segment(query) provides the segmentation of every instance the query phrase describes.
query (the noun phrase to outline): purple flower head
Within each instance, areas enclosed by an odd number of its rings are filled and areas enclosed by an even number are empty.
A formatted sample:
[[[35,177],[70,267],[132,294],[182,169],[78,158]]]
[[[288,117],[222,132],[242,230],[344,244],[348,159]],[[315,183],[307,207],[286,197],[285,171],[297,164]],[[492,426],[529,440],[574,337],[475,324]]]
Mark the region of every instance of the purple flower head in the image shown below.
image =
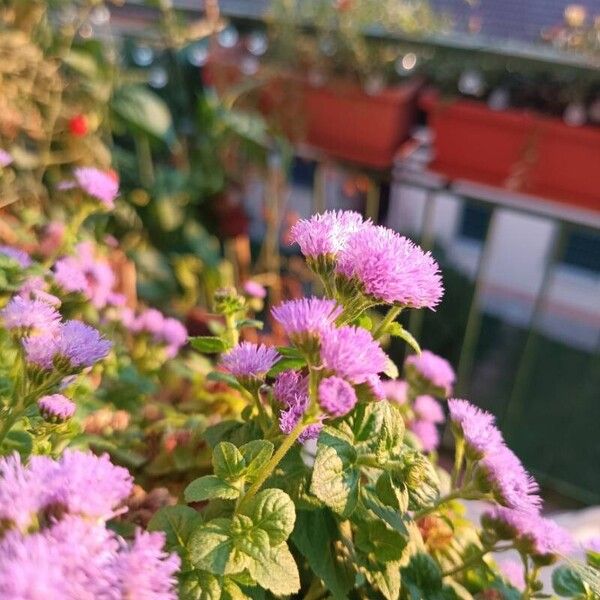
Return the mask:
[[[336,270],[348,279],[357,279],[364,293],[380,302],[391,303],[414,308],[427,307],[433,309],[440,301],[443,294],[443,288],[438,265],[429,252],[425,253],[421,248],[406,238],[383,226],[365,225],[350,237],[339,255]]]
[[[444,413],[440,403],[431,396],[427,395],[421,395],[416,398],[413,407],[414,411],[420,420],[427,421],[431,423],[442,423],[444,420]]]
[[[469,452],[473,458],[480,458],[504,446],[502,435],[495,425],[495,419],[491,414],[482,410],[465,400],[459,399],[449,399],[448,404],[451,422],[458,434],[463,436]]]
[[[0,149],[0,168],[3,168],[8,166],[13,163],[13,159],[10,153],[3,149]]]
[[[53,422],[64,422],[72,417],[76,409],[76,404],[61,394],[45,395],[38,400],[37,404],[41,414],[46,420]]]
[[[48,333],[28,337],[22,340],[22,345],[24,349],[27,362],[31,365],[35,366],[44,370],[50,370],[53,366],[53,360],[57,350],[57,338],[54,332]]]
[[[415,420],[409,424],[409,428],[419,441],[423,450],[427,452],[431,452],[437,448],[440,440],[437,428],[434,422],[423,420]]]
[[[499,567],[501,572],[508,583],[517,589],[522,591],[525,587],[524,570],[523,563],[515,560],[507,560],[499,563]]]
[[[9,246],[4,245],[0,245],[0,254],[5,256],[13,260],[19,264],[23,269],[27,268],[32,265],[32,261],[27,252],[20,249]]]
[[[298,243],[302,252],[306,257],[315,258],[325,255],[329,255],[333,257],[346,246],[349,237],[361,229],[365,225],[362,216],[356,212],[346,211],[327,211],[322,214],[313,215],[309,220],[300,220],[291,228],[291,243]]]
[[[378,375],[369,375],[366,379],[366,383],[369,390],[373,397],[378,401],[386,399],[386,393],[383,382]]]
[[[267,296],[267,291],[264,286],[257,282],[252,280],[249,280],[244,283],[243,288],[244,292],[249,296],[254,298],[263,299]]]
[[[166,553],[163,548],[165,541],[165,535],[161,532],[148,533],[138,530],[130,548],[120,552],[116,565],[116,569],[119,576],[120,597],[124,599],[153,600],[176,600],[178,596],[176,592],[177,581],[175,576],[180,564],[179,557],[175,554]]]
[[[405,404],[408,399],[408,395],[409,387],[407,382],[402,380],[387,380],[382,383],[385,393],[387,399],[398,404]]]
[[[143,311],[137,316],[131,326],[131,330],[137,333],[140,332],[146,332],[157,336],[161,334],[164,326],[165,317],[159,310],[151,308]]]
[[[527,472],[518,458],[507,446],[498,446],[489,454],[485,455],[478,465],[479,476],[484,483],[484,487],[489,489],[498,503],[506,507],[528,513],[538,513],[542,501],[538,495],[538,485],[531,475]]]
[[[114,208],[114,201],[119,192],[119,184],[117,179],[110,173],[91,167],[81,167],[74,169],[74,175],[78,186],[86,193],[90,196],[98,200],[109,209]]]
[[[427,350],[423,350],[419,355],[411,355],[406,359],[405,366],[409,374],[414,373],[437,389],[441,390],[445,396],[451,394],[455,379],[455,374],[449,362],[442,358]]]
[[[278,375],[273,386],[273,392],[276,400],[284,406],[289,407],[296,403],[297,396],[304,396],[308,397],[308,378],[304,376],[298,371],[286,370]]]
[[[294,343],[301,344],[305,338],[314,338],[319,336],[323,330],[329,328],[343,310],[335,301],[313,297],[285,302],[272,309],[272,315],[283,327],[287,335]]]
[[[43,301],[52,306],[58,309],[61,305],[61,300],[55,296],[46,291],[47,285],[43,278],[38,276],[31,276],[25,280],[19,289],[19,296],[32,300],[38,300]]]
[[[67,360],[71,369],[77,369],[92,366],[98,361],[107,356],[112,346],[111,342],[102,337],[96,329],[79,321],[71,320],[61,325],[56,337],[56,349],[55,354]]]
[[[289,435],[303,417],[309,405],[310,401],[308,395],[301,393],[290,399],[286,409],[280,412],[279,423],[280,429],[284,434]],[[322,428],[322,423],[313,423],[306,426],[298,439],[301,444],[308,440],[317,438]]]
[[[113,295],[112,290],[116,282],[114,273],[108,262],[95,256],[94,247],[90,242],[83,242],[77,245],[75,255],[65,257],[57,261],[54,267],[55,279],[61,288],[68,292],[79,292],[89,299],[96,308],[103,308],[108,304]]]
[[[573,549],[573,541],[571,535],[556,523],[537,514],[533,514],[501,507],[495,507],[482,516],[484,524],[492,526],[503,537],[512,538],[516,540],[517,547],[528,554],[543,557],[566,554]]]
[[[230,373],[239,378],[263,378],[266,374],[281,357],[274,348],[263,345],[259,345],[249,342],[243,342],[231,350],[221,358],[221,365]]]
[[[595,538],[588,539],[583,545],[585,550],[589,552],[600,553],[600,537],[593,537]]]
[[[354,388],[346,381],[340,377],[332,376],[324,379],[320,382],[318,390],[318,398],[320,406],[325,412],[334,417],[339,417],[348,413],[353,409],[357,402],[357,397]]]
[[[9,330],[19,330],[25,334],[36,335],[54,331],[59,327],[60,315],[55,308],[46,302],[36,299],[31,299],[20,296],[15,296],[10,301],[5,308],[0,311],[0,316],[4,323],[4,327]]]
[[[177,355],[179,349],[187,343],[188,337],[188,332],[184,325],[179,321],[173,318],[166,318],[163,325],[163,329],[161,333],[161,338],[167,346],[167,357],[172,358]]]
[[[350,326],[346,326],[338,328],[330,327],[322,333],[321,346],[321,358],[325,368],[354,384],[366,383],[369,377],[385,371],[387,363],[387,356],[368,331],[362,328]]]

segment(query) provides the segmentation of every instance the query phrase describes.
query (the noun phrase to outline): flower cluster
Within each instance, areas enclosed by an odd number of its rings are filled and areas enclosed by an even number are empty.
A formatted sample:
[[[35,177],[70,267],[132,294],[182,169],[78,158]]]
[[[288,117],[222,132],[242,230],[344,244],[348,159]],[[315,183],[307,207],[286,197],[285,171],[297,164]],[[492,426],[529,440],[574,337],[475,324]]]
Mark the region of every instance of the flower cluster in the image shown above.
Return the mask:
[[[103,171],[92,167],[79,167],[73,170],[75,181],[61,182],[60,189],[67,189],[78,188],[84,192],[93,199],[99,201],[106,208],[110,210],[114,208],[114,202],[119,192],[119,182],[115,173]]]
[[[416,387],[423,390],[424,392],[445,397],[451,395],[455,381],[456,376],[452,367],[448,361],[428,350],[424,350],[419,354],[415,354],[410,356],[406,359],[404,367],[406,372],[407,379]]]
[[[441,300],[443,289],[438,265],[431,255],[406,238],[389,229],[363,220],[361,216],[354,212],[330,211],[299,222],[292,228],[291,241],[298,243],[310,266],[322,276],[328,276],[333,269],[352,289],[352,281],[357,285],[356,289],[366,296],[375,304],[394,304],[402,307],[421,308],[425,307],[433,309]]]
[[[243,379],[262,379],[266,374],[275,364],[281,358],[275,349],[264,345],[259,345],[248,342],[242,342],[222,357],[221,364],[227,371],[236,377]]]
[[[174,572],[179,568],[179,558],[164,552],[165,534],[137,532],[133,541],[129,543],[107,528],[105,522],[132,491],[132,479],[125,469],[112,465],[106,456],[99,457],[81,452],[66,451],[58,462],[45,457],[32,457],[28,466],[24,466],[16,455],[0,459],[0,511],[4,534],[0,542],[0,597],[18,600],[30,600],[34,598],[63,598],[67,600],[90,598],[153,600],[176,600]]]
[[[120,320],[127,330],[135,334],[148,334],[156,344],[161,344],[166,346],[166,358],[172,358],[177,355],[181,347],[187,343],[188,334],[186,329],[182,323],[176,319],[166,316],[158,310],[152,308],[143,310],[136,314],[131,308],[125,307],[121,310],[120,316]]]

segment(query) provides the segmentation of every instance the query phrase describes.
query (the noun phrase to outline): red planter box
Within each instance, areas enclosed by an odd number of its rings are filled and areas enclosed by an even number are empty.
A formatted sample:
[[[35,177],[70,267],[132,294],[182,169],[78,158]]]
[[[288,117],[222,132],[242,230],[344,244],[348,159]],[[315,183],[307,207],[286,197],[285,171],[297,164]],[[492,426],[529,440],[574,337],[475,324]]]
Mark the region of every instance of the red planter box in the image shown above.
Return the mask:
[[[331,86],[314,87],[304,79],[278,72],[274,77],[265,77],[266,81],[257,103],[261,111],[279,120],[280,127],[295,141],[303,141],[335,157],[373,168],[382,169],[390,167],[399,147],[409,136],[416,112],[417,96],[422,82],[414,80],[398,86],[385,89],[377,95],[368,95],[360,87],[340,81]],[[204,69],[204,82],[214,85],[221,94],[229,86],[241,83],[244,77],[239,68],[243,48],[229,50],[215,49]],[[265,70],[261,70],[256,77],[265,76]]]
[[[493,111],[484,104],[469,100],[442,101],[435,92],[427,92],[421,99],[421,105],[428,113],[429,123],[435,135],[435,157],[431,168],[452,178],[465,179],[551,199],[589,209],[600,210],[600,129],[593,127],[570,127],[558,119],[545,117],[530,111],[513,110]]]

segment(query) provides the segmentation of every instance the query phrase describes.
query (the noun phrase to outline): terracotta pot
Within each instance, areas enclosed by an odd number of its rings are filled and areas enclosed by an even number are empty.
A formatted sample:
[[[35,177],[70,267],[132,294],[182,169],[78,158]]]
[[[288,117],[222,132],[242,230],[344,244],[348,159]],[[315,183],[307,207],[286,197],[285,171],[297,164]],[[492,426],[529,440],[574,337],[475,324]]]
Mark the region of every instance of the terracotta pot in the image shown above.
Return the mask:
[[[434,133],[435,156],[431,168],[451,178],[469,180],[546,198],[589,209],[600,210],[600,128],[588,127],[570,127],[558,119],[539,115],[531,111],[519,110],[493,111],[482,103],[462,99],[448,102],[441,100],[436,92],[427,92],[421,96],[420,104],[428,112],[428,122]]]

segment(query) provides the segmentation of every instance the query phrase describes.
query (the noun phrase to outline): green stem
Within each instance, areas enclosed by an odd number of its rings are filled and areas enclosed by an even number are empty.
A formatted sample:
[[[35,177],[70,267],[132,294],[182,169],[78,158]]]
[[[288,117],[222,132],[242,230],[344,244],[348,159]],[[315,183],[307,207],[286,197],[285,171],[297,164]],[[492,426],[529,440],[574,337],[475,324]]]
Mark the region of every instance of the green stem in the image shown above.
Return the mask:
[[[454,575],[477,564],[485,555],[491,552],[503,552],[512,549],[513,545],[508,545],[504,546],[500,546],[496,547],[492,546],[483,546],[483,548],[460,565],[452,569],[443,572],[442,576],[445,577]]]
[[[225,319],[226,329],[225,333],[227,340],[230,344],[230,347],[235,347],[239,342],[239,332],[236,326],[236,314],[229,313],[225,315]]]
[[[272,457],[261,470],[257,478],[247,491],[242,501],[244,503],[248,502],[260,489],[264,483],[284,457],[306,427],[306,423],[301,419],[275,452]]]
[[[428,507],[426,507],[414,513],[413,520],[417,520],[435,511],[445,504],[453,500],[465,497],[472,491],[472,488],[466,486],[458,489],[438,499],[435,503]]]
[[[451,478],[451,489],[453,489],[458,483],[460,472],[464,458],[465,444],[464,438],[460,437],[457,437],[455,443],[455,454],[454,465]]]
[[[373,339],[378,339],[385,334],[388,327],[397,317],[400,313],[403,307],[396,306],[392,306],[388,311],[386,315],[372,333]]]
[[[528,559],[526,554],[520,553],[521,557],[524,567],[524,571],[525,589],[522,596],[522,600],[530,600],[531,596],[531,592],[530,585],[531,585],[529,564]]]

